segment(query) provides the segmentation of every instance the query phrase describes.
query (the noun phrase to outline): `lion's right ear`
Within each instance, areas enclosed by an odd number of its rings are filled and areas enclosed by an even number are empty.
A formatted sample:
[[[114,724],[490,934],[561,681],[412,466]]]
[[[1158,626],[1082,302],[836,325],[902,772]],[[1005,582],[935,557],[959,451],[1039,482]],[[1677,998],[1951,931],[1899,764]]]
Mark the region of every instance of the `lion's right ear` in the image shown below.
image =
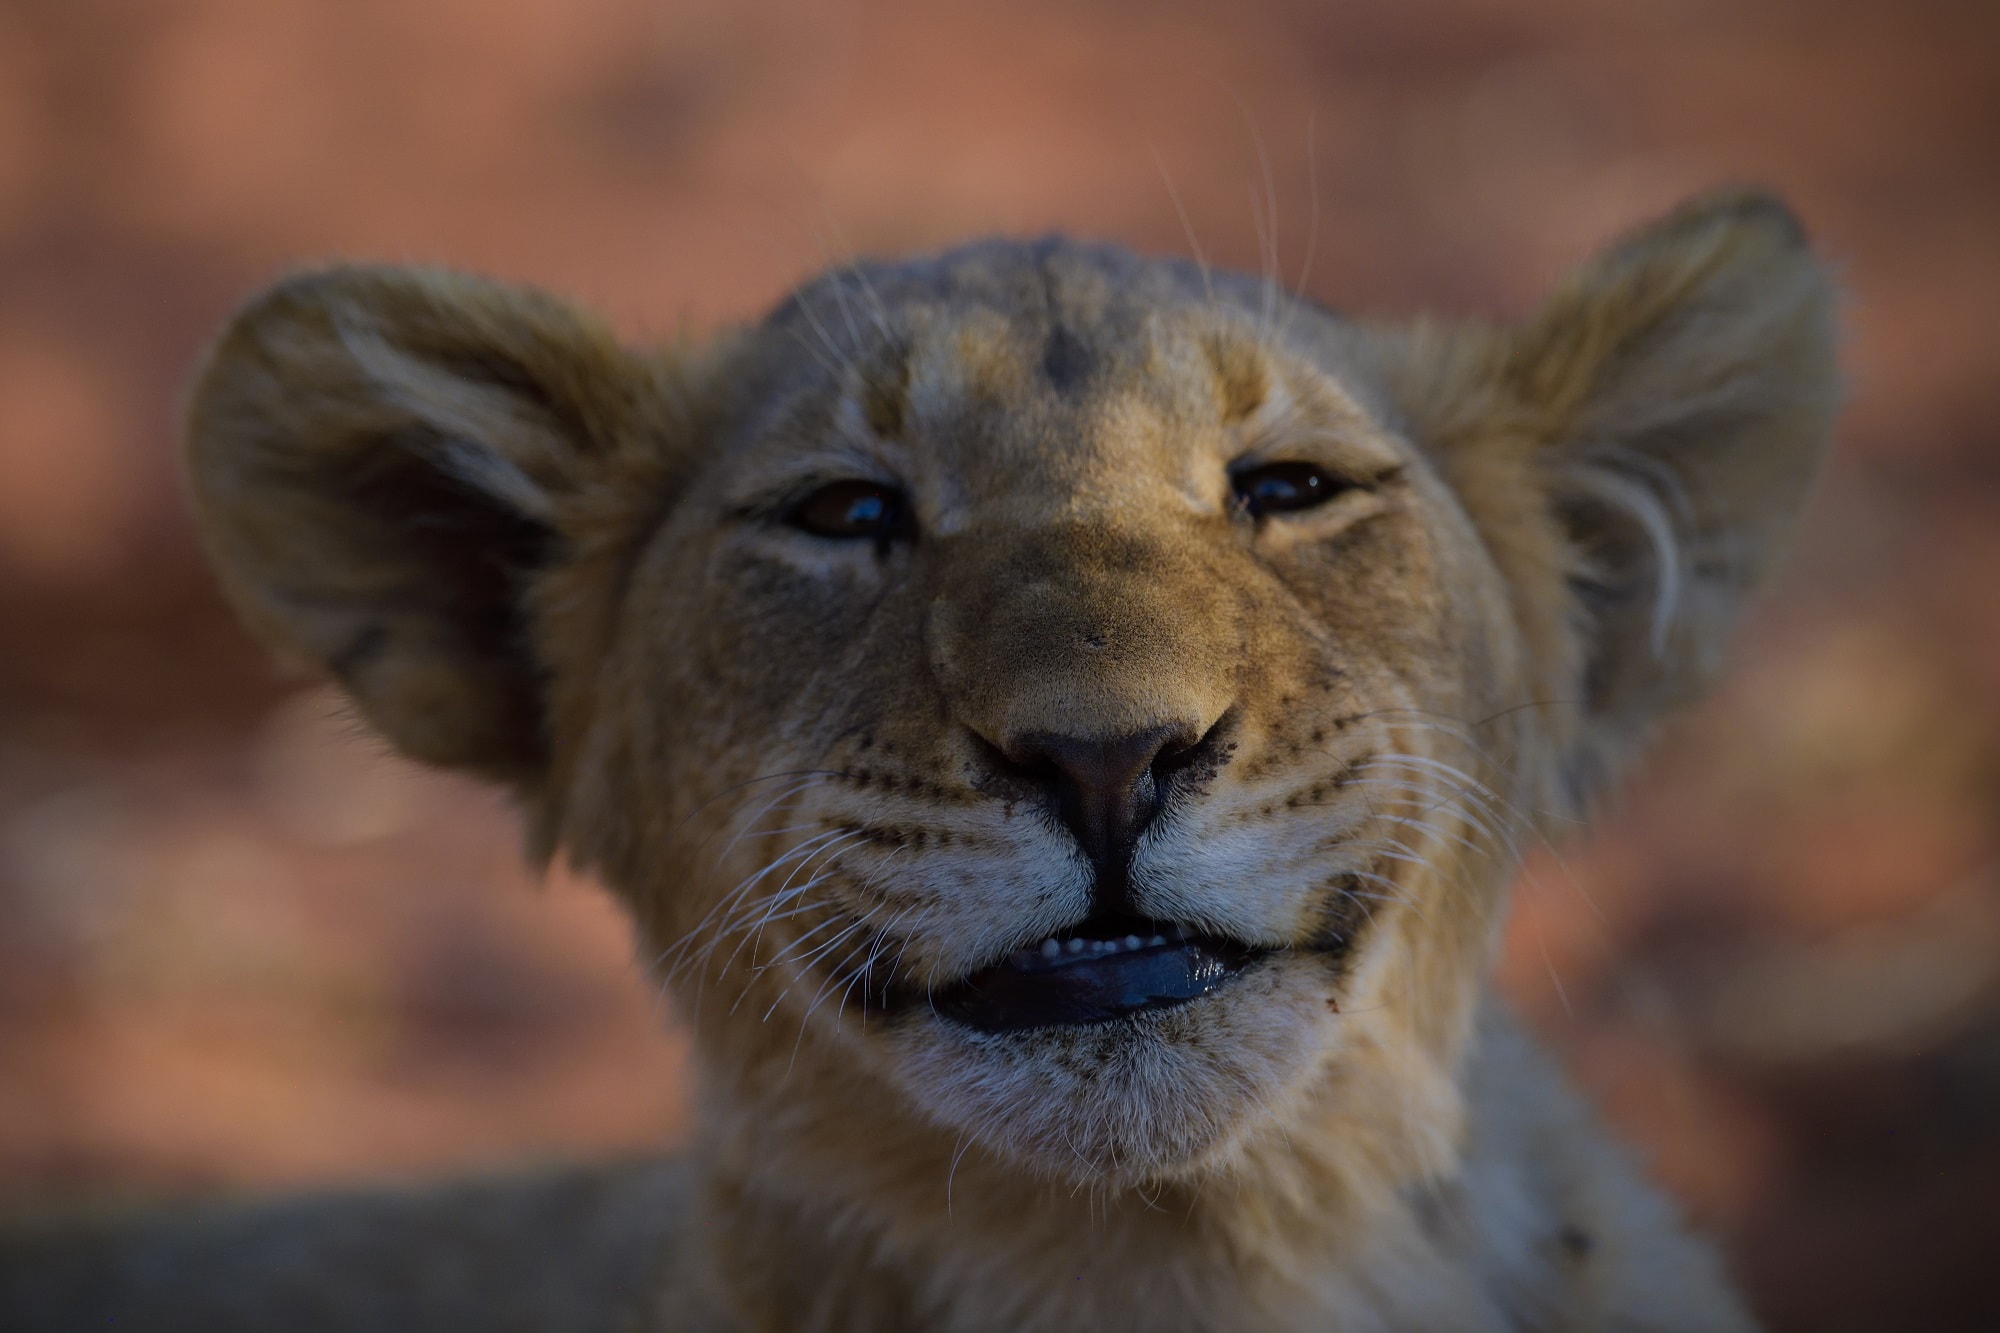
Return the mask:
[[[542,294],[448,273],[388,267],[348,267],[298,276],[278,285],[238,315],[213,349],[194,389],[185,427],[188,467],[203,540],[239,610],[268,638],[334,673],[370,722],[408,755],[531,786],[546,760],[544,666],[528,631],[523,595],[537,573],[562,554],[562,507],[601,461],[622,448],[658,387],[657,376],[594,321]]]

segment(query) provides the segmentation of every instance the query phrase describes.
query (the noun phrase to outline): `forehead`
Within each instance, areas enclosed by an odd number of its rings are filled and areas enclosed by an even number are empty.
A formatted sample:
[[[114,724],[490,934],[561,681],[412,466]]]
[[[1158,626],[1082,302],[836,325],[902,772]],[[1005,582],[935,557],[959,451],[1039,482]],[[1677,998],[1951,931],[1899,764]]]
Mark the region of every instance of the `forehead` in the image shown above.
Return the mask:
[[[1326,371],[1338,358],[1341,322],[1322,308],[1238,274],[1208,273],[1185,260],[1140,258],[1120,248],[1053,238],[1035,242],[986,241],[928,258],[895,263],[861,263],[827,273],[797,291],[764,322],[783,381],[759,396],[771,411],[808,427],[792,439],[823,433],[830,415],[853,427],[968,464],[1001,465],[1032,454],[1042,472],[1063,458],[1081,467],[1101,455],[1145,447],[1179,449],[1277,404],[1288,412],[1359,414],[1354,402],[1329,378],[1304,387],[1288,371],[1307,364]]]

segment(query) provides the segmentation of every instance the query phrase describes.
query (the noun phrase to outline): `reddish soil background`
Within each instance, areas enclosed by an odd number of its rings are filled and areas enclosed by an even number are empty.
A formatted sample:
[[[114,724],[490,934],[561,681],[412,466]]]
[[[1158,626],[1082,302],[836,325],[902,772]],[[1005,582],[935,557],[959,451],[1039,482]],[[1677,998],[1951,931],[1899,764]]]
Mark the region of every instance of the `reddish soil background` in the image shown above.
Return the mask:
[[[1210,261],[1254,269],[1262,262],[1255,205],[1269,160],[1283,271],[1346,310],[1516,313],[1591,247],[1692,191],[1745,179],[1780,187],[1845,274],[1853,403],[1788,576],[1748,630],[1727,683],[1685,720],[1597,831],[1534,856],[1502,968],[1508,990],[1690,1209],[1717,1233],[1775,1329],[2000,1328],[2000,595],[2000,340],[2000,9],[1974,0],[1747,0],[1136,3],[764,4],[639,0],[10,0],[0,8],[0,1206],[273,1187],[671,1145],[685,1126],[684,1047],[633,962],[624,918],[587,883],[535,884],[516,864],[510,815],[478,790],[395,763],[349,730],[312,682],[283,676],[232,625],[200,565],[175,473],[175,400],[205,338],[238,300],[288,266],[336,255],[443,261],[580,294],[638,338],[750,317],[829,260],[1051,228],[1185,252],[1169,178]]]

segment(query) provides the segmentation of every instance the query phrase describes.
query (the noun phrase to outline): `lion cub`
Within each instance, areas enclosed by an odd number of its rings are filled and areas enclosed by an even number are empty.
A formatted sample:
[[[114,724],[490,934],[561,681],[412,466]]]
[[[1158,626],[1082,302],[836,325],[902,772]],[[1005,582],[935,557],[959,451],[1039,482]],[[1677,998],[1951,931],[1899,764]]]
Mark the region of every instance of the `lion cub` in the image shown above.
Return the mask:
[[[331,671],[369,722],[410,756],[487,776],[519,797],[537,855],[565,854],[620,894],[697,1040],[702,1129],[687,1163],[216,1215],[125,1242],[156,1278],[73,1278],[99,1303],[146,1299],[192,1326],[765,1330],[1743,1330],[1752,1324],[1718,1268],[1492,1001],[1486,977],[1520,843],[1568,823],[1629,759],[1656,718],[1712,675],[1739,606],[1769,569],[1823,452],[1837,396],[1829,283],[1790,214],[1770,197],[1740,192],[1700,200],[1614,246],[1517,325],[1380,324],[1341,317],[1254,280],[1068,241],[999,242],[824,274],[760,322],[698,347],[628,351],[590,317],[545,296],[437,271],[343,267],[286,280],[236,318],[202,371],[188,417],[189,466],[204,536],[231,594],[257,629]]]

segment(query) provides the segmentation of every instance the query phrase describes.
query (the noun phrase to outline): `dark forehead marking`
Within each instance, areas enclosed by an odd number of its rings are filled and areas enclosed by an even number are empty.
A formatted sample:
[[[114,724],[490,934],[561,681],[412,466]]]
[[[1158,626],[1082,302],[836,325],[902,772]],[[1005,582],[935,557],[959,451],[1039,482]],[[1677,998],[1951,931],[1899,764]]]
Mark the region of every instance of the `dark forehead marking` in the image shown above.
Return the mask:
[[[1058,323],[1051,330],[1045,344],[1041,365],[1041,372],[1053,389],[1060,393],[1067,393],[1080,388],[1090,376],[1096,365],[1097,355],[1064,325]]]
[[[1041,373],[1052,389],[1061,395],[1081,391],[1095,369],[1098,359],[1097,352],[1072,330],[1061,304],[1058,281],[1052,261],[1065,245],[1060,237],[1049,237],[1035,247],[1035,260],[1039,268],[1048,330],[1040,365]]]

